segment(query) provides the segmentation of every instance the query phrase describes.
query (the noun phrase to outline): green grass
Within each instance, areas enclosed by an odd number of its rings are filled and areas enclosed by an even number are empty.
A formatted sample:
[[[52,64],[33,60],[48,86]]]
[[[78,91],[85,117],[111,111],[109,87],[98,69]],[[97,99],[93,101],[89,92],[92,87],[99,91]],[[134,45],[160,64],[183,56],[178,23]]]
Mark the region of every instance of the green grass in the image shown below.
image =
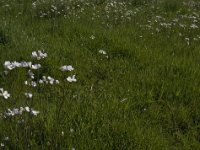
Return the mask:
[[[200,78],[200,28],[193,29],[189,26],[197,19],[196,25],[200,26],[200,13],[199,9],[200,3],[197,1],[193,4],[184,5],[182,1],[178,2],[173,0],[167,1],[150,1],[144,0],[128,1],[125,11],[130,10],[138,12],[129,19],[118,17],[123,14],[125,7],[117,6],[122,12],[116,13],[114,8],[110,7],[110,19],[106,19],[105,1],[89,1],[89,7],[78,0],[75,3],[61,4],[54,2],[38,6],[37,9],[32,9],[30,1],[0,1],[0,65],[0,85],[11,94],[11,98],[7,100],[0,98],[0,143],[5,144],[0,149],[70,149],[74,148],[78,150],[97,149],[151,149],[156,150],[167,149],[200,149]],[[27,70],[22,68],[11,71],[5,77],[3,65],[5,61],[31,61],[38,63],[31,56],[31,52],[43,48],[48,54],[47,58],[40,61],[42,68],[35,72],[38,76],[49,75],[60,80],[61,84],[53,86],[40,86],[36,88],[31,88],[24,85],[26,78]],[[30,106],[41,112],[38,116],[24,115],[3,119],[3,113],[9,108],[16,108]],[[64,12],[63,14],[52,13],[44,17],[39,17],[41,10],[49,10],[51,4],[55,4],[60,9],[70,6],[69,13]],[[64,73],[59,70],[60,65],[71,65],[76,69],[71,73]],[[77,83],[68,83],[65,79],[70,74],[76,74]],[[172,23],[174,18],[178,18],[178,22],[169,28],[159,24],[161,23]],[[33,92],[33,100],[27,100],[24,96],[24,92]],[[85,9],[83,13],[78,12],[81,8],[71,9],[78,4]],[[108,53],[108,58],[98,52],[101,48]],[[156,16],[162,16],[165,20],[161,19],[155,22]],[[187,28],[181,28],[178,24],[186,24]],[[101,17],[92,18],[94,12]],[[93,5],[99,12],[93,11]],[[150,29],[143,25],[151,25]],[[196,19],[189,18],[192,14]],[[91,39],[92,34],[96,39]],[[10,137],[6,142],[5,137]],[[185,38],[189,38],[189,44]],[[9,7],[4,6],[9,3]]]

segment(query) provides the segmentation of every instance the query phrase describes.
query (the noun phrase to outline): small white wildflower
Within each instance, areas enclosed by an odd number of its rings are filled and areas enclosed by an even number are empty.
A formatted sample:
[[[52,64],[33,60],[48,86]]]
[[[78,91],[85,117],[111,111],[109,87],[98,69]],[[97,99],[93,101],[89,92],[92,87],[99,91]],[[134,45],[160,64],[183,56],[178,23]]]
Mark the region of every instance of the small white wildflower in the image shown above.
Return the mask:
[[[54,83],[54,79],[52,77],[48,76],[47,79],[48,79],[50,84],[53,85]]]
[[[60,83],[59,80],[55,80],[55,83],[58,84]]]
[[[42,67],[41,66],[40,64],[34,64],[36,65],[32,65],[31,68],[32,69],[36,70]]]
[[[32,81],[31,84],[32,87],[36,87],[37,85],[38,84],[34,81]]]
[[[59,68],[61,69],[59,70],[64,71],[73,71],[75,69],[70,65],[66,65]]]
[[[38,84],[34,81],[28,82],[30,81],[25,81],[24,84],[28,86],[36,87],[37,85]]]
[[[67,81],[72,82],[76,82],[78,80],[74,77],[76,76],[75,75],[67,77]]]
[[[34,79],[34,73],[30,70],[29,69],[28,74],[32,79]]]
[[[5,61],[4,66],[5,69],[11,70],[15,69],[15,66],[9,61]]]
[[[55,78],[53,78],[49,76],[48,77],[44,76],[43,75],[42,79],[39,80],[39,84],[43,84],[44,83],[53,85],[54,84],[59,84],[59,81],[54,79]]]
[[[14,116],[14,113],[10,110],[12,109],[7,109],[7,113],[6,111],[5,114],[7,116]]]
[[[43,84],[44,82],[41,78],[39,81],[39,84]]]
[[[64,131],[63,132],[62,130],[61,135],[64,136]]]
[[[16,108],[15,107],[12,111],[14,115],[21,115],[22,113],[23,112],[19,110],[21,109]]]
[[[2,88],[0,88],[0,96],[4,97],[4,99],[8,99],[10,96],[11,95],[7,92],[9,91],[6,91]]]
[[[27,85],[28,85],[28,81],[24,81],[24,84]]]
[[[95,39],[95,36],[93,35],[92,34],[90,38],[93,40]]]
[[[74,129],[70,128],[70,132],[73,133],[74,131]]]
[[[25,111],[30,112],[30,108],[27,106],[23,109],[25,109]]]
[[[7,110],[4,114],[5,119],[7,117],[12,117],[16,115],[21,115],[24,113],[22,112],[27,112],[33,114],[31,115],[37,116],[39,113],[40,112],[35,110],[31,108],[30,109],[27,105],[26,107],[22,108],[24,107],[17,108],[13,108],[11,111],[11,109],[7,109]],[[7,140],[9,140],[9,138],[4,139]]]
[[[99,50],[99,53],[105,55],[107,54],[106,51],[102,50]]]
[[[25,68],[28,67],[30,67],[31,69],[32,63],[33,62],[27,62],[23,61],[22,63],[21,61],[21,66]]]
[[[6,145],[3,143],[0,144],[2,148],[3,147]]]
[[[37,52],[35,51],[32,52],[32,57],[37,57]]]
[[[198,29],[199,27],[195,24],[191,24],[190,28],[191,27],[193,29]]]
[[[33,94],[31,93],[27,93],[23,94],[28,98],[31,99],[33,96]]]
[[[4,68],[8,70],[12,70],[16,68],[25,67],[23,68],[27,67],[31,67],[32,62],[24,62],[26,61],[21,62],[13,61],[15,62],[5,61],[4,66]]]
[[[39,111],[33,110],[31,110],[31,114],[35,116],[37,116],[39,113]]]
[[[47,57],[47,53],[43,52],[41,50],[37,51],[38,52],[34,51],[32,52],[32,56],[33,58],[37,58],[37,60],[39,60]]]
[[[9,141],[9,137],[5,137],[4,139],[5,141]]]

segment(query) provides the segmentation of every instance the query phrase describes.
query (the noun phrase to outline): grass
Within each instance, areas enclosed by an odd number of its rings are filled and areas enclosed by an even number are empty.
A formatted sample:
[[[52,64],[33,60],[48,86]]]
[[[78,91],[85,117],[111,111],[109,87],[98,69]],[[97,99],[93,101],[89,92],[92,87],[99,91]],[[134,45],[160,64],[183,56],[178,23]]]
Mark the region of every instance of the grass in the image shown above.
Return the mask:
[[[4,145],[0,149],[110,149],[171,149],[200,149],[199,101],[200,93],[200,72],[199,68],[200,60],[199,46],[200,34],[199,28],[191,28],[192,23],[199,27],[200,18],[199,1],[192,1],[178,2],[173,0],[157,1],[128,1],[123,7],[119,3],[115,8],[107,1],[88,1],[88,6],[78,0],[67,4],[53,2],[41,4],[33,8],[30,1],[2,1],[0,7],[0,54],[0,86],[9,91],[11,98],[6,100],[0,97],[0,110],[2,114],[0,118],[0,143]],[[35,88],[31,88],[24,85],[27,69],[17,69],[12,71],[5,77],[3,65],[6,60],[15,61],[31,61],[38,63],[31,57],[31,52],[43,48],[48,54],[47,58],[40,61],[42,68],[36,73],[38,77],[50,75],[60,80],[61,84],[53,86],[39,86]],[[18,107],[32,106],[41,113],[37,116],[24,115],[7,118],[3,118],[3,113],[9,108],[20,108]],[[68,83],[65,79],[71,73],[64,73],[59,70],[60,66],[71,64],[75,69],[72,74],[77,74],[77,83]],[[48,11],[51,4],[58,6],[58,10],[69,5],[69,11],[60,14],[55,11],[41,17],[41,11]],[[23,92],[33,92],[33,100],[26,99]],[[107,52],[108,58],[97,51],[102,49]],[[130,9],[134,14],[130,16],[123,15]],[[109,9],[108,13],[103,10],[107,4]],[[80,13],[80,8],[84,8],[84,12]],[[160,25],[167,22],[172,25]],[[181,28],[180,23],[187,26]],[[121,10],[117,14],[115,10]],[[9,140],[4,139],[9,136]],[[91,39],[92,34],[95,38]],[[178,19],[177,23],[174,19]]]

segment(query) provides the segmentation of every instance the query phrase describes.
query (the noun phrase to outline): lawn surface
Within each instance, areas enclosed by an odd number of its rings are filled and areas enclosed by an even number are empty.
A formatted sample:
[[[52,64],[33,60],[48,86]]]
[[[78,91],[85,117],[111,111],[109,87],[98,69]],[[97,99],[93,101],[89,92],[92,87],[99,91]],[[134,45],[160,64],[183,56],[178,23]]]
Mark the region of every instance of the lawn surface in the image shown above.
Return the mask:
[[[90,149],[121,150],[138,149],[167,150],[178,149],[183,150],[187,149],[195,150],[200,149],[200,19],[200,2],[188,0],[118,0],[59,0],[55,1],[49,0],[44,1],[40,0],[0,0],[0,65],[0,87],[7,91],[12,95],[7,99],[0,95],[0,149],[9,149],[18,150],[25,149],[86,150]],[[17,68],[9,71],[6,76],[4,64],[5,61],[30,61],[36,64],[41,64],[41,68],[33,71],[35,78],[31,79],[27,74],[28,68]],[[42,76],[51,76],[61,82],[55,85],[38,84],[36,88],[25,85],[23,81],[32,80],[38,83]],[[9,109],[27,107],[40,111],[37,115],[26,113],[10,116],[5,116]],[[31,52],[43,49],[48,55],[46,59],[38,60],[31,57]],[[72,65],[75,70],[63,72],[58,69],[64,65]],[[77,82],[67,82],[66,77],[76,75]],[[24,92],[30,92],[34,95],[32,99],[26,98]]]

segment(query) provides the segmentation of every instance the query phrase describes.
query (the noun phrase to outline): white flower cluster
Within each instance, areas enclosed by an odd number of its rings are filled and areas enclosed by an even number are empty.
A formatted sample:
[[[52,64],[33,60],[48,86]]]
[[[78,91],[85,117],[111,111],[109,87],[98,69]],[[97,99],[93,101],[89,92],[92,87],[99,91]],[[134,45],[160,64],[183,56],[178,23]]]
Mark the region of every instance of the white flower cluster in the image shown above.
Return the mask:
[[[43,75],[42,79],[39,80],[39,83],[42,84],[49,84],[54,85],[55,84],[59,84],[59,80],[57,80],[49,76],[48,77],[44,76]]]
[[[60,69],[60,70],[64,72],[65,71],[73,71],[75,69],[70,65],[63,65],[65,66],[61,66]]]
[[[107,54],[106,51],[102,50],[99,50],[99,53],[105,55]]]
[[[10,93],[9,95],[8,91],[6,91],[2,88],[0,88],[0,96],[3,97],[5,98],[3,99],[8,99],[10,97]]]
[[[25,85],[33,87],[37,87],[39,83],[40,84],[44,84],[46,85],[48,84],[53,85],[61,83],[57,80],[50,76],[42,76],[42,78],[40,79],[35,79],[35,77],[34,70],[38,69],[42,67],[40,64],[32,64],[32,62],[28,62],[24,61],[20,62],[15,61],[11,62],[6,60],[4,64],[5,72],[7,72],[16,68],[26,68],[28,69],[27,74],[29,78],[24,82]],[[18,115],[22,115],[25,112],[27,112],[35,116],[39,114],[39,111],[37,111],[31,108],[27,107],[21,107],[19,108],[7,109],[3,114],[3,115],[5,118]],[[39,60],[44,58],[47,57],[47,53],[45,53],[41,51],[37,51],[32,52],[32,58],[36,58]],[[74,68],[70,65],[64,65],[59,68],[62,72],[68,71],[70,72],[74,70]],[[0,97],[4,97],[2,98],[7,99],[10,97],[10,94],[2,88],[0,88]],[[76,82],[77,80],[75,77],[75,75],[70,75],[72,76],[69,76],[65,79],[69,82]],[[33,93],[29,92],[25,92],[24,95],[27,99],[32,99],[33,97]]]
[[[15,62],[5,61],[4,66],[4,68],[8,70],[12,70],[16,68],[28,68],[36,70],[37,69],[41,68],[41,65],[39,64],[32,64],[32,62],[24,62],[26,61],[21,62],[13,61]]]
[[[34,51],[32,52],[32,56],[33,58],[37,58],[37,60],[39,60],[43,59],[47,57],[47,52],[46,54],[43,50],[43,52],[40,50],[36,51]]]
[[[76,76],[74,75],[67,77],[67,81],[70,82],[76,82],[78,80],[74,77]]]
[[[25,96],[30,99],[34,96],[33,95],[32,93],[26,93],[28,92],[24,93]]]
[[[103,55],[108,59],[108,56],[106,51],[101,49],[101,50],[98,51],[99,53]]]
[[[28,73],[28,75],[32,78],[30,79],[34,79],[35,75],[32,71],[33,70],[29,70]]]
[[[31,113],[32,115],[37,116],[39,113],[39,111],[34,110],[34,109],[27,106],[26,107],[22,108],[24,107],[17,108],[13,108],[11,111],[11,109],[7,109],[6,113],[5,111],[4,114],[5,119],[6,117],[10,117],[18,115],[21,115],[25,112]]]
[[[36,65],[31,65],[31,67],[30,68],[34,70],[40,69],[41,67],[41,65],[39,64],[34,64]]]
[[[36,87],[37,85],[38,84],[34,81],[25,81],[24,84],[29,86]]]
[[[65,66],[61,66],[60,69],[60,70],[64,72],[65,71],[72,71],[75,69],[70,65],[63,65]],[[76,82],[77,80],[75,77],[75,75],[74,75],[67,77],[66,81],[67,80],[69,82]]]

